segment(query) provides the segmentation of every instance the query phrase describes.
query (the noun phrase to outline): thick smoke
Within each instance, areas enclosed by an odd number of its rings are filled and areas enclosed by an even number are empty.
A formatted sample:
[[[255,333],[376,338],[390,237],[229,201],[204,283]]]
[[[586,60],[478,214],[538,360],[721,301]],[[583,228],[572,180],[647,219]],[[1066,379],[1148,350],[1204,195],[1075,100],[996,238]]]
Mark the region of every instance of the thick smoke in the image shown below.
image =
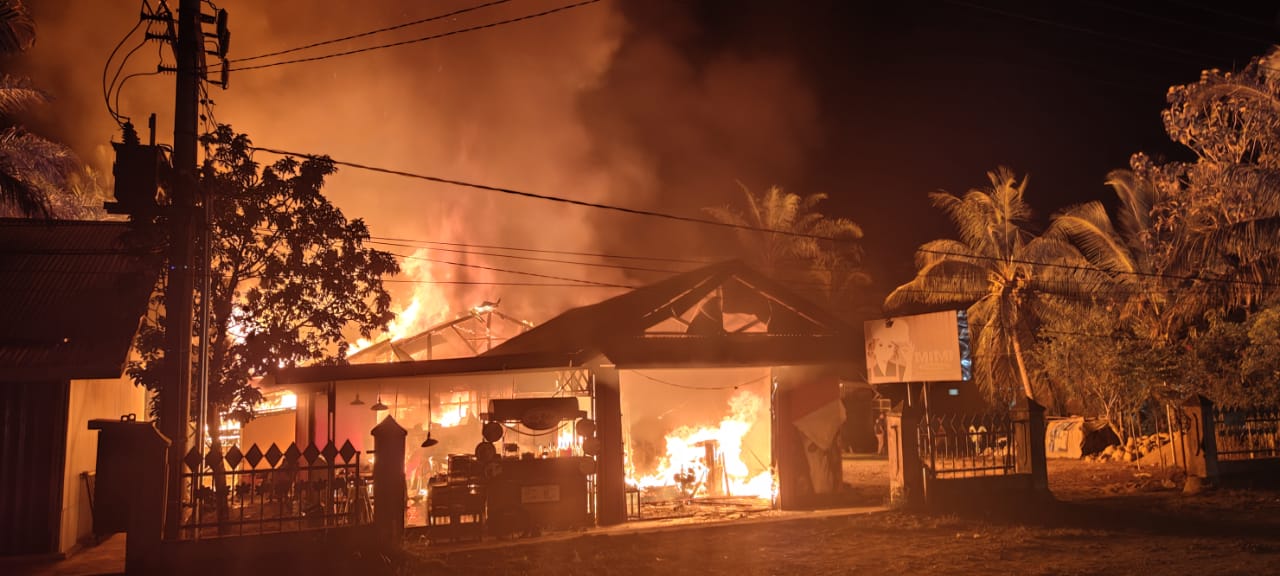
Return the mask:
[[[754,189],[793,182],[807,169],[806,155],[820,143],[819,109],[802,73],[782,58],[740,53],[708,45],[689,50],[690,31],[696,28],[687,4],[608,1],[530,21],[413,45],[311,63],[232,73],[230,90],[209,89],[217,118],[266,147],[328,154],[337,159],[598,202],[696,215],[701,207],[739,201],[738,180]],[[557,250],[681,257],[725,257],[732,236],[714,228],[620,214],[341,168],[326,191],[349,217],[365,218],[375,236]],[[108,52],[137,19],[136,3],[127,1],[93,3],[46,0],[34,6],[41,37],[27,59],[29,75],[60,98],[37,122],[46,133],[71,144],[83,157],[110,173],[110,139],[119,136],[103,105],[98,83]],[[381,2],[220,1],[230,13],[232,60],[451,11],[476,2]],[[503,311],[538,323],[568,308],[616,294],[618,290],[442,285],[448,317],[482,301],[502,298]],[[432,250],[427,258],[634,286],[659,279],[656,274]],[[173,75],[130,78],[120,97],[120,112],[142,127],[151,111],[159,115],[159,141],[172,141]],[[544,10],[564,2],[518,0],[451,19],[339,45],[348,48],[422,36]],[[430,262],[414,272],[439,280],[557,283],[561,281]],[[161,60],[172,66],[172,55],[153,42],[134,52],[123,74],[152,71]],[[398,304],[405,307],[413,284],[396,284]],[[337,51],[331,46],[289,56],[308,56]],[[539,253],[540,258],[580,259]],[[413,247],[389,249],[409,255]],[[138,34],[120,52],[134,47]]]

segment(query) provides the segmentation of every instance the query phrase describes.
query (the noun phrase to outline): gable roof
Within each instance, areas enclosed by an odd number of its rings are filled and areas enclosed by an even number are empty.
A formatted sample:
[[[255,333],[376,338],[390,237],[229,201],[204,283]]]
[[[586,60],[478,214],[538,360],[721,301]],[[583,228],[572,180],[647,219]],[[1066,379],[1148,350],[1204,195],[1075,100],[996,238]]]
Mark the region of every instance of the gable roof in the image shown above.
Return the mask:
[[[857,351],[858,329],[735,259],[695,269],[595,304],[572,309],[494,348],[483,356],[522,354],[572,355],[582,357],[600,353],[616,364],[647,365],[774,365],[790,363],[843,362]]]
[[[131,345],[159,274],[159,265],[128,245],[132,236],[129,224],[118,222],[56,221],[0,219],[0,382],[63,379],[116,378],[121,375]]]
[[[414,377],[427,375],[553,369],[587,365],[603,356],[618,367],[658,366],[669,367],[758,366],[802,364],[849,364],[862,359],[861,331],[735,260],[714,264],[660,281],[599,303],[572,309],[476,357],[377,364],[281,368],[270,372],[263,385],[304,385],[346,380]],[[755,316],[764,322],[729,323],[727,317]],[[662,330],[673,323],[683,331]]]

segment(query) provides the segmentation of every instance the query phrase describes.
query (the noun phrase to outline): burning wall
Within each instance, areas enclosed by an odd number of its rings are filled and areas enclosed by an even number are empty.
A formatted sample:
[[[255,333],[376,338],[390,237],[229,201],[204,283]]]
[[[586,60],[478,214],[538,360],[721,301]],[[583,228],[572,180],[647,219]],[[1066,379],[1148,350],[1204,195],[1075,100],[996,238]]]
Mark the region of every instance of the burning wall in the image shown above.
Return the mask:
[[[771,498],[773,491],[771,466],[770,368],[735,368],[731,369],[620,370],[623,420],[627,442],[629,482],[642,490],[642,499],[655,500],[710,496],[753,496]]]

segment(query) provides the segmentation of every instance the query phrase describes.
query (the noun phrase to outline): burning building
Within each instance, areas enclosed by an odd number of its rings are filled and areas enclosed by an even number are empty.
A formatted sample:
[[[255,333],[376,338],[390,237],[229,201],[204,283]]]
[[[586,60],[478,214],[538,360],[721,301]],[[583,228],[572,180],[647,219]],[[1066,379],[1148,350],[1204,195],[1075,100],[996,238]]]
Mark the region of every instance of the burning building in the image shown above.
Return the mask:
[[[838,377],[861,361],[859,337],[849,325],[735,260],[687,272],[596,304],[572,309],[479,355],[467,358],[283,369],[271,375],[269,384],[288,388],[297,394],[299,443],[350,440],[368,448],[367,434],[387,414],[409,430],[406,473],[411,491],[424,488],[448,461],[467,467],[485,460],[499,463],[550,458],[589,459],[588,512],[601,524],[613,524],[635,516],[644,502],[749,496],[790,509],[819,505],[838,490],[841,478],[839,429],[844,419]],[[510,399],[575,398],[577,410],[551,424],[535,411],[500,418],[495,407]],[[552,493],[535,490],[527,493],[553,499]]]

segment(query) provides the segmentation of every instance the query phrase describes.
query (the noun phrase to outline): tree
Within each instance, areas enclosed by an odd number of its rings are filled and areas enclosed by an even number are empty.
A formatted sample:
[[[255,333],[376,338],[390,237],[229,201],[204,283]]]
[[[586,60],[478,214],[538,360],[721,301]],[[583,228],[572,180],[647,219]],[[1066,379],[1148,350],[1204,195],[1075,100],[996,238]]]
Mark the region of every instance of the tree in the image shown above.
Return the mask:
[[[739,182],[743,195],[745,211],[729,205],[703,209],[719,222],[760,229],[774,230],[796,234],[758,232],[749,230],[738,230],[746,261],[780,279],[798,281],[819,288],[800,292],[815,292],[829,304],[839,307],[852,288],[866,283],[867,277],[861,266],[861,250],[857,241],[862,238],[862,229],[850,219],[827,217],[816,209],[828,196],[820,193],[802,197],[774,185],[759,195],[752,192]]]
[[[1078,251],[1062,239],[1051,236],[1037,237],[1028,230],[1032,211],[1023,198],[1028,179],[1018,179],[1007,167],[988,173],[990,188],[971,190],[963,196],[940,192],[929,195],[934,206],[944,211],[956,227],[960,238],[928,241],[916,251],[917,276],[890,293],[885,302],[886,310],[899,311],[910,305],[967,307],[974,339],[976,379],[989,398],[1004,403],[1011,402],[1018,387],[1027,398],[1037,398],[1024,360],[1024,349],[1034,334],[1036,309],[1057,294],[1085,292],[1098,283],[1098,276],[1090,271]]]
[[[67,186],[68,175],[77,169],[79,163],[68,148],[27,131],[14,120],[14,115],[33,105],[51,101],[51,95],[31,85],[29,80],[0,73],[0,215],[9,214],[46,217],[63,215],[53,210],[49,198]],[[15,54],[29,49],[35,42],[35,24],[23,0],[0,0],[0,54]]]
[[[1200,292],[1205,306],[1195,312],[1196,317],[1215,305],[1250,308],[1269,298],[1280,261],[1280,48],[1273,48],[1266,56],[1254,59],[1238,72],[1205,71],[1196,83],[1171,88],[1168,96],[1169,106],[1162,115],[1169,136],[1189,149],[1197,156],[1193,162],[1153,163],[1138,155],[1134,159],[1135,170],[1149,174],[1164,200],[1154,206],[1155,225],[1182,233],[1174,258],[1201,281],[1190,287]]]
[[[353,326],[365,338],[394,318],[382,278],[400,271],[391,254],[363,246],[370,234],[360,219],[349,220],[320,193],[326,177],[336,170],[328,158],[282,159],[260,171],[250,154],[251,140],[223,125],[202,139],[210,153],[202,169],[201,188],[207,196],[212,228],[212,271],[208,303],[211,319],[205,330],[210,343],[207,358],[209,376],[206,419],[214,430],[223,415],[247,421],[261,396],[251,382],[273,368],[306,364],[344,364],[348,344],[344,332]],[[164,385],[164,339],[163,297],[158,297],[136,340],[141,359],[130,363],[127,372],[137,382],[155,391]],[[220,469],[213,470],[220,503],[225,505],[226,485]],[[217,435],[212,434],[212,451],[222,450]]]
[[[1205,395],[1220,406],[1243,409],[1258,406],[1274,408],[1280,403],[1280,308],[1272,303],[1245,318],[1228,316],[1220,310],[1211,310],[1205,314],[1204,322],[1190,330],[1186,338],[1187,359],[1185,369],[1193,384],[1191,391]]]
[[[1095,300],[1061,301],[1040,314],[1042,321],[1034,347],[1033,372],[1047,383],[1061,412],[1103,416],[1120,441],[1125,441],[1141,407],[1160,390],[1163,384],[1179,367],[1164,345],[1133,333],[1123,318],[1122,305]]]

